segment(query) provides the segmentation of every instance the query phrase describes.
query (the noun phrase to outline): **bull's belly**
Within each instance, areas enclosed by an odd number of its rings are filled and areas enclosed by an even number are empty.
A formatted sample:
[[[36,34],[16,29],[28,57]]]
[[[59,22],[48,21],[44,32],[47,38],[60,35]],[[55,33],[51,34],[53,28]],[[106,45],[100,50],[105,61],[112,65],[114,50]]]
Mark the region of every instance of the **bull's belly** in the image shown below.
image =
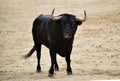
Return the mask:
[[[58,54],[63,57],[66,57],[68,51],[66,50],[62,51],[64,50],[61,50],[57,51],[57,53]]]
[[[57,54],[58,54],[62,57],[65,57],[67,55],[69,48],[68,46],[64,46],[64,44],[61,48],[61,46],[57,46],[53,47]],[[42,45],[46,46],[50,51],[51,48],[48,44],[47,45],[46,43]]]
[[[41,45],[42,44],[48,48],[49,50],[52,49],[56,51],[56,53],[63,57],[65,57],[70,49],[72,45],[70,42],[63,40],[59,41],[61,40],[52,41],[52,42],[51,44],[49,40],[46,40],[42,38],[44,40],[39,40],[41,41]]]

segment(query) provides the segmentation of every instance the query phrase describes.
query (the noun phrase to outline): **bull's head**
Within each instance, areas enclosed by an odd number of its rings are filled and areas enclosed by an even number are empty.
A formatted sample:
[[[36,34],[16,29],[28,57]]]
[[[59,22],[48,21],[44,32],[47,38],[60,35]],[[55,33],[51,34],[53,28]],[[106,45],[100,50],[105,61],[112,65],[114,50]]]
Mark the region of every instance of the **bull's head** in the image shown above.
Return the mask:
[[[75,33],[77,29],[77,26],[83,24],[81,23],[86,21],[86,11],[84,11],[84,19],[80,19],[74,16],[75,15],[68,14],[64,14],[57,16],[53,16],[54,12],[55,9],[54,8],[51,15],[51,19],[54,21],[61,21],[62,28],[63,32],[63,36],[65,39],[69,39],[73,38]]]

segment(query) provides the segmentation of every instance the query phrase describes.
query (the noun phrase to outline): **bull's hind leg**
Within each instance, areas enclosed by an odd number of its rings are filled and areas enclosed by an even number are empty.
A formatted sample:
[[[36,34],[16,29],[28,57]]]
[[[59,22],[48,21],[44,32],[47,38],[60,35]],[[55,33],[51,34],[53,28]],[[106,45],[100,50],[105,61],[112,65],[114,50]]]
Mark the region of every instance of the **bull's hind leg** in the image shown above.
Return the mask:
[[[57,61],[57,54],[55,58],[56,59],[55,62],[55,71],[59,71],[59,67]]]
[[[54,50],[50,50],[51,63],[51,67],[50,67],[48,76],[51,77],[53,77],[54,71],[54,67],[56,60],[56,52]]]
[[[36,46],[35,44],[37,55],[37,63],[38,61],[37,68],[37,72],[41,72],[40,60],[41,56],[41,44],[37,44]]]

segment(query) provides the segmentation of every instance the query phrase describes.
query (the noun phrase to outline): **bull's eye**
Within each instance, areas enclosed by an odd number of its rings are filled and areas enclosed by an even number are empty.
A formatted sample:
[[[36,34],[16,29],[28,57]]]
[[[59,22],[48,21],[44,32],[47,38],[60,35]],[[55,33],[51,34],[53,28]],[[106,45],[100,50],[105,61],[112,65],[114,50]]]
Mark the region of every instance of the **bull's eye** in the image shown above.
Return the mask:
[[[74,32],[75,30],[74,26],[73,28],[72,28]]]
[[[72,26],[73,28],[75,25],[75,23],[73,23]]]
[[[73,31],[77,30],[76,29],[75,23],[73,23],[72,26]]]

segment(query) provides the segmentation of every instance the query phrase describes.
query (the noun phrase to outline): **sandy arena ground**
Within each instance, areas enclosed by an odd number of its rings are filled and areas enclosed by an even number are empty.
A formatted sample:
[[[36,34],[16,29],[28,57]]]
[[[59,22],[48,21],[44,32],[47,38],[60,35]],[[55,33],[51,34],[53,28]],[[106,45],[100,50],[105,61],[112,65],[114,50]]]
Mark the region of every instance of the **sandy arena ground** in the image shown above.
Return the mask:
[[[120,0],[0,0],[0,81],[80,81],[101,80],[107,80],[120,79]],[[40,74],[36,72],[36,66],[37,62],[36,57],[36,53],[33,54],[32,57],[26,60],[22,58],[31,49],[33,45],[32,34],[31,35],[32,24],[33,20],[41,13],[46,14],[51,14],[52,8],[56,8],[55,12],[55,16],[56,15],[63,13],[70,13],[75,15],[80,18],[83,18],[83,10],[86,10],[87,14],[87,21],[80,26],[79,27],[75,36],[74,47],[72,53],[72,58],[71,56],[72,63],[73,75],[69,76],[66,73],[66,63],[64,59],[58,55],[58,63],[60,68],[60,72],[55,72],[55,74],[53,78],[49,78],[48,75],[48,71],[50,67],[50,59],[49,52],[47,48],[43,46],[42,51],[41,65],[42,71]]]

